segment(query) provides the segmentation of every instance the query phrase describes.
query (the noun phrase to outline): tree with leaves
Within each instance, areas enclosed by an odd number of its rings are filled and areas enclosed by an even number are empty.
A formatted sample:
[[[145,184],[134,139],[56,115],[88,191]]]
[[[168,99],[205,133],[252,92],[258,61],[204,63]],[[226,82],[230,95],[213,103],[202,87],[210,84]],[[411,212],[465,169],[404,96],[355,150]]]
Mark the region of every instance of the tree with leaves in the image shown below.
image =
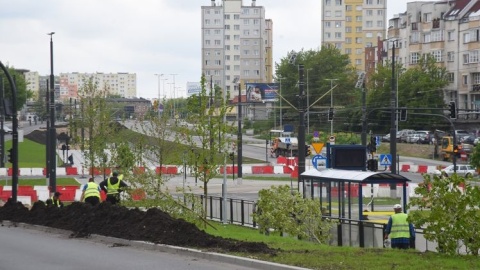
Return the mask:
[[[450,254],[458,254],[462,243],[467,248],[467,252],[478,256],[480,248],[480,234],[477,229],[480,222],[480,212],[478,208],[478,203],[480,200],[480,187],[470,184],[466,179],[455,174],[449,177],[431,176],[425,173],[424,178],[424,182],[415,189],[415,193],[419,196],[411,198],[408,206],[411,210],[409,213],[409,220],[418,228],[423,228],[425,239],[439,243],[437,249],[440,252]]]

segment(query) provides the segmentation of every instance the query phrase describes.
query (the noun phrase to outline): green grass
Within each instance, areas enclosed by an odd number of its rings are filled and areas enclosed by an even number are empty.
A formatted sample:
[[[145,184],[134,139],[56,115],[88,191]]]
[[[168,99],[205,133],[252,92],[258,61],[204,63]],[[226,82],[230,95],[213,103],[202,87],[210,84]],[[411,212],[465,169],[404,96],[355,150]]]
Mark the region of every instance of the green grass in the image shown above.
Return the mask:
[[[24,138],[23,142],[18,142],[18,162],[19,168],[44,168],[46,165],[46,149],[45,145],[34,142],[25,138]],[[5,142],[5,149],[10,149],[12,146],[12,141],[10,140]],[[13,165],[10,163],[6,163],[7,167],[11,167]],[[57,164],[59,164],[58,161],[57,159]]]
[[[275,256],[263,254],[234,254],[251,258],[315,269],[422,269],[480,269],[480,258],[473,256],[450,256],[432,252],[424,253],[412,250],[405,251],[390,249],[368,248],[340,247],[318,244],[311,242],[299,240],[291,237],[282,237],[277,234],[273,233],[268,236],[261,234],[255,229],[233,225],[228,225],[212,222],[215,229],[209,227],[205,230],[210,234],[226,238],[230,238],[245,241],[266,243],[270,247],[279,250]]]
[[[34,179],[19,179],[19,186],[48,186],[46,178],[36,178]],[[80,183],[74,178],[57,178],[56,180],[57,186],[76,185],[80,185]],[[12,180],[10,179],[0,179],[0,186],[8,186],[12,185]]]

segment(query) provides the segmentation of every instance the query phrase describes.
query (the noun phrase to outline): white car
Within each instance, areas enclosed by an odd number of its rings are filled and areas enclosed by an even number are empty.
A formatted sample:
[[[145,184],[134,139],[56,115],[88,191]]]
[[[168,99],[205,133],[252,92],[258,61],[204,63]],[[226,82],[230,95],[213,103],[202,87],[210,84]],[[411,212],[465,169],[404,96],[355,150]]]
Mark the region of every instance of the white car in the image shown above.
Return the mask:
[[[4,133],[11,134],[13,132],[12,129],[7,126],[4,125],[3,128]]]
[[[470,165],[465,165],[461,164],[463,165],[456,165],[456,171],[457,175],[458,175],[466,177],[472,177],[478,175],[478,174],[474,167]],[[448,177],[454,174],[454,167],[455,166],[451,165],[441,170],[437,170],[433,173],[436,175]]]

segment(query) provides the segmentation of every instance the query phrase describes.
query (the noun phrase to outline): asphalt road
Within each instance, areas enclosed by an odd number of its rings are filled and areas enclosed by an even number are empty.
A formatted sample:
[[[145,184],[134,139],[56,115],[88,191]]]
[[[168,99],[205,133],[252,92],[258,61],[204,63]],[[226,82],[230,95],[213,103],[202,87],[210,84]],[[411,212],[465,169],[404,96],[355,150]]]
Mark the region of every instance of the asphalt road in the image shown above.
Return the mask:
[[[128,269],[158,269],[181,270],[191,269],[200,270],[218,270],[229,269],[244,270],[259,269],[244,266],[203,259],[198,256],[190,256],[151,250],[146,250],[141,248],[84,239],[72,239],[65,234],[51,233],[15,227],[0,226],[0,270],[35,270],[40,269],[59,270],[68,269],[72,270],[97,269],[109,270]]]

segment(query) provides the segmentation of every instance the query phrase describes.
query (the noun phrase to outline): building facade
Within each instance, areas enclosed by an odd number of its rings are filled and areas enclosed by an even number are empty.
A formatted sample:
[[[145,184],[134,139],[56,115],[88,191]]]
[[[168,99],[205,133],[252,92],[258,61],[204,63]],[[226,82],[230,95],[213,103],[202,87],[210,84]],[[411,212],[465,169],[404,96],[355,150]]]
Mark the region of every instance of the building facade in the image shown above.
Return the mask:
[[[349,55],[351,63],[360,71],[365,71],[367,67],[366,58],[366,48],[372,47],[376,46],[378,39],[384,40],[386,35],[387,9],[387,0],[322,0],[322,12],[321,16],[322,26],[322,37],[321,44],[324,45],[330,44],[336,47],[343,53]]]
[[[443,90],[445,102],[455,101],[458,109],[469,110],[480,110],[480,0],[453,0],[449,1],[407,2],[407,11],[399,14],[389,21],[389,38],[397,39],[396,60],[402,63],[406,68],[416,64],[422,55],[431,54],[436,60],[439,66],[445,67],[448,73],[449,83]],[[391,59],[391,49],[387,51]]]
[[[261,6],[256,6],[256,0],[251,0],[251,5],[245,7],[242,0],[226,0],[218,1],[212,0],[210,6],[201,6],[202,30],[202,73],[206,75],[207,81],[219,86],[226,91],[227,99],[231,100],[238,95],[238,84],[261,82],[271,82],[273,74],[272,38],[273,21],[265,19],[265,8]],[[238,82],[234,82],[236,78]]]
[[[124,98],[136,98],[137,94],[136,79],[136,73],[81,73],[75,72],[73,73],[61,73],[57,76],[55,76],[55,98],[58,100],[67,100],[71,98],[77,98],[79,95],[79,91],[83,86],[85,82],[88,78],[93,78],[94,82],[98,84],[99,87],[106,87],[111,95],[117,95]],[[33,99],[36,99],[40,95],[45,94],[47,89],[47,81],[49,80],[49,76],[41,76],[36,72],[26,72],[24,73],[27,84],[27,90],[32,91],[34,95]]]

